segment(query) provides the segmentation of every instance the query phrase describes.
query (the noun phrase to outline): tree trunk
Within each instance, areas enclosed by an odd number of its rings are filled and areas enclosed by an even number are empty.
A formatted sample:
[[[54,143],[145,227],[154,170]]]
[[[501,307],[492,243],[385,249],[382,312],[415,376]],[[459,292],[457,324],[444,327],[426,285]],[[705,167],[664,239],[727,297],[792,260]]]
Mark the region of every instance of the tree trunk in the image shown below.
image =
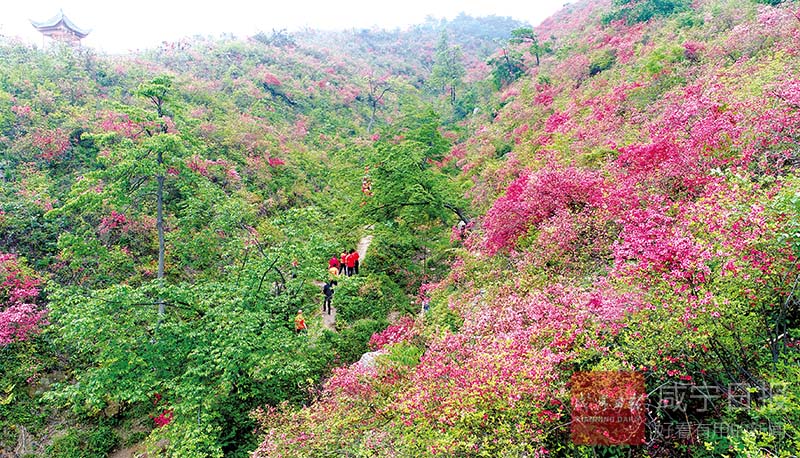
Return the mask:
[[[159,246],[157,279],[160,281],[164,279],[165,263],[165,246],[164,227],[163,204],[163,198],[164,176],[160,174],[156,177],[157,183],[157,220],[156,224],[158,235]],[[159,316],[162,317],[165,313],[165,304],[162,297],[159,300]],[[157,160],[159,165],[163,165],[163,159],[162,154],[159,150]]]
[[[467,224],[470,222],[470,218],[466,215],[462,209],[453,205],[449,204],[444,204],[444,207],[454,212],[459,218],[463,223]]]
[[[377,102],[373,102],[371,109],[371,114],[368,125],[367,130],[367,134],[371,134],[373,128],[376,115],[377,107]]]

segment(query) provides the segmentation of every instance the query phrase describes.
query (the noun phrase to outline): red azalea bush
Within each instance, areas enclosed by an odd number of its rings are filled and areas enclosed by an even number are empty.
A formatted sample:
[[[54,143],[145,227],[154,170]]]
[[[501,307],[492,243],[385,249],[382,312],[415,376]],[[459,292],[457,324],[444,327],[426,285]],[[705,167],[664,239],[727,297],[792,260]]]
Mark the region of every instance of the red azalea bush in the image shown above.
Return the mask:
[[[40,291],[40,281],[21,265],[20,261],[14,254],[0,253],[0,305],[0,346],[7,345],[14,342],[23,341],[40,332],[40,327],[46,324],[46,311],[36,304]]]
[[[490,255],[502,249],[514,247],[519,238],[527,234],[531,227],[536,227],[544,221],[555,216],[561,211],[577,213],[596,207],[602,198],[603,188],[603,179],[597,172],[573,167],[560,169],[556,167],[552,169],[543,169],[537,172],[524,171],[508,187],[504,196],[497,199],[484,218],[483,227],[486,233],[485,247]]]

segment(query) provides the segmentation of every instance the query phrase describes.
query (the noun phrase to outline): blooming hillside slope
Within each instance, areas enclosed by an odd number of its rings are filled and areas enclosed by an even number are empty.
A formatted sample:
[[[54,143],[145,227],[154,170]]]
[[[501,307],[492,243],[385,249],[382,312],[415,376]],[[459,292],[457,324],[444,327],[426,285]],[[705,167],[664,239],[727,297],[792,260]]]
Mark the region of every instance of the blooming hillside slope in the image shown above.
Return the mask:
[[[451,20],[433,20],[403,31],[364,30],[259,34],[246,39],[197,37],[124,56],[100,56],[91,49],[55,45],[42,50],[0,35],[0,455],[101,457],[133,444],[149,456],[246,457],[258,444],[250,411],[261,404],[308,403],[308,389],[329,376],[332,368],[357,360],[368,348],[369,337],[388,326],[387,316],[413,311],[410,299],[421,284],[416,263],[397,261],[427,256],[433,244],[447,245],[453,214],[440,205],[467,202],[439,169],[417,167],[448,152],[454,140],[439,131],[442,107],[454,119],[463,120],[491,90],[488,82],[476,89],[467,87],[490,74],[485,59],[494,49],[493,43],[521,24],[510,18],[473,18],[463,15]],[[336,291],[336,331],[322,328],[320,283],[328,278],[328,259],[355,246],[368,229],[376,239],[360,275],[341,279]],[[393,208],[394,196],[405,191],[410,199],[427,198],[425,213],[417,200]],[[293,319],[303,309],[309,334],[296,334]],[[445,267],[444,256],[421,263],[428,272]],[[443,99],[452,93],[459,96],[458,104]],[[396,178],[420,181],[416,187]]]
[[[431,309],[415,321],[403,321],[372,339],[384,353],[376,367],[356,365],[336,371],[310,408],[266,408],[255,412],[266,438],[254,456],[321,456],[348,453],[354,456],[496,456],[593,455],[594,449],[570,436],[573,408],[571,377],[585,371],[632,371],[644,376],[648,397],[645,435],[630,452],[644,456],[711,455],[790,456],[800,447],[797,375],[799,326],[800,184],[797,175],[800,122],[800,9],[795,1],[769,5],[744,0],[584,2],[569,6],[535,30],[538,41],[514,42],[504,52],[517,48],[522,75],[504,79],[494,107],[482,107],[469,122],[471,134],[446,157],[472,183],[467,196],[484,215],[465,230],[453,230],[458,257],[445,279],[422,287],[421,298]],[[665,396],[664,386],[679,394]]]

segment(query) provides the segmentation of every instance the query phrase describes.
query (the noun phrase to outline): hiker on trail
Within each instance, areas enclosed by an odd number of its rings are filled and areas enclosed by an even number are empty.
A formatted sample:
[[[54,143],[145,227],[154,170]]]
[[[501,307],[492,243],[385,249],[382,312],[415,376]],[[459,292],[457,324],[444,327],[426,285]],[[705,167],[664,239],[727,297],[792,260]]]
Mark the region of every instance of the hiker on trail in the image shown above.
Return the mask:
[[[295,324],[295,328],[296,334],[299,334],[307,330],[307,328],[302,312],[302,310],[298,310],[298,312],[294,319]]]
[[[346,251],[343,251],[340,256],[340,274],[350,275],[348,271],[346,263],[347,259],[347,255]]]
[[[331,303],[334,292],[333,286],[338,285],[337,280],[331,280],[323,285],[323,291],[324,296],[323,307],[323,312],[329,315],[331,314]]]
[[[359,254],[356,250],[352,249],[350,251],[349,257],[352,258],[353,269],[353,273],[354,275],[358,275],[359,271]]]
[[[349,254],[346,254],[345,259],[346,266],[347,270],[347,276],[351,276],[355,274],[355,264],[357,261],[357,253],[355,257],[353,254],[356,250],[351,249]]]
[[[334,255],[329,261],[329,271],[332,276],[336,276],[339,275],[340,271],[340,263],[338,258]]]

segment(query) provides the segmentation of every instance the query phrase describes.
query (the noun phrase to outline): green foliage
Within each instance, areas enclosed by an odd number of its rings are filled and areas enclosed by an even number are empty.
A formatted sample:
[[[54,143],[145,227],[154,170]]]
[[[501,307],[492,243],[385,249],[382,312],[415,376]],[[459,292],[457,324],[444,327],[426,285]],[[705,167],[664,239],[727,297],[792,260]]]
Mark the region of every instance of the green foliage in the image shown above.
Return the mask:
[[[65,227],[65,221],[61,218],[44,218],[46,210],[26,199],[21,199],[17,196],[9,197],[0,204],[0,208],[4,213],[0,218],[0,231],[4,235],[0,239],[0,251],[7,252],[23,252],[41,268],[53,261],[58,252],[57,241],[59,234],[63,232]]]
[[[677,22],[679,27],[684,28],[689,28],[700,27],[704,25],[704,19],[693,11],[690,10],[676,15],[675,18]]]
[[[384,274],[370,274],[366,276],[356,276],[347,278],[341,281],[336,289],[334,301],[337,308],[337,319],[345,323],[352,323],[361,319],[384,320],[390,311],[398,311],[405,312],[408,308],[408,299],[400,288]]]
[[[541,42],[537,34],[530,27],[526,27],[513,30],[509,42],[510,44],[517,45],[517,49],[531,54],[535,59],[535,64],[538,68],[542,56],[553,52],[554,42],[552,36],[549,41]]]
[[[371,268],[384,272],[396,283],[405,286],[410,286],[419,281],[423,273],[421,259],[414,253],[421,253],[425,252],[424,239],[418,233],[403,225],[387,223],[376,227],[373,243],[374,247],[380,247],[380,249],[371,249],[369,255]]]
[[[463,55],[459,46],[449,46],[447,32],[443,31],[436,48],[436,52],[429,82],[430,85],[440,91],[448,93],[451,104],[455,104],[457,97],[457,92],[462,84],[462,78],[467,74],[463,62]]]
[[[54,365],[52,351],[40,335],[33,339],[15,343],[0,348],[0,444],[13,444],[17,439],[20,427],[24,427],[30,434],[38,434],[46,425],[52,409],[41,404],[38,398],[60,374],[50,373],[45,374]],[[29,386],[29,380],[34,380],[33,384]]]
[[[329,348],[315,346],[305,338],[293,336],[288,320],[282,321],[282,303],[273,299],[253,308],[243,305],[241,291],[222,284],[184,285],[163,289],[156,283],[139,288],[113,287],[82,298],[76,291],[62,291],[53,294],[52,315],[66,346],[75,354],[76,359],[92,363],[75,375],[79,383],[61,386],[50,398],[83,416],[98,417],[109,404],[133,405],[151,403],[156,392],[163,397],[163,407],[174,410],[174,420],[156,435],[170,439],[171,449],[182,456],[205,456],[245,447],[253,425],[246,413],[260,403],[277,403],[283,400],[302,401],[307,394],[297,387],[319,379],[331,359]],[[168,301],[171,312],[166,321],[159,324],[155,296]]]
[[[644,87],[639,88],[632,92],[630,99],[636,109],[644,109],[663,97],[663,95],[672,89],[685,83],[687,81],[681,76],[676,74],[672,74],[668,72],[657,73],[651,83]],[[656,63],[656,66],[651,68],[656,71],[659,71],[659,68],[663,68],[660,63]]]
[[[50,446],[47,447],[48,456],[56,458],[102,458],[107,457],[109,453],[117,444],[118,438],[113,429],[107,426],[102,426],[90,430],[74,429],[70,429],[64,434],[55,438]]]
[[[797,426],[800,421],[800,392],[795,382],[800,374],[798,367],[798,356],[795,352],[787,361],[783,361],[775,366],[768,378],[768,384],[765,390],[769,395],[766,399],[735,409],[728,409],[725,420],[731,424],[741,425],[731,436],[712,435],[697,449],[696,456],[713,456],[721,452],[734,451],[737,456],[773,456],[786,457],[793,456],[800,447],[800,431]],[[755,392],[749,393],[755,401],[759,393]]]
[[[332,352],[337,363],[348,364],[359,360],[362,355],[370,350],[368,344],[372,335],[385,329],[388,323],[385,318],[379,319],[374,319],[366,318],[354,321],[346,326],[338,333],[326,333],[327,337],[330,341]]]
[[[463,92],[463,94],[457,100],[453,108],[454,120],[461,120],[466,118],[475,112],[475,110],[479,108],[479,103],[482,99],[478,90],[470,88]]]
[[[430,108],[423,108],[406,114],[397,133],[401,141],[380,141],[370,155],[370,162],[377,164],[371,171],[373,196],[368,199],[362,210],[365,218],[372,222],[401,221],[405,224],[418,225],[429,224],[437,220],[448,221],[466,206],[453,179],[433,162],[442,160],[451,143],[439,132],[440,119]]]
[[[388,353],[379,357],[378,362],[384,367],[399,368],[403,370],[407,370],[418,365],[421,357],[424,353],[424,349],[405,342],[391,345],[387,347]]]
[[[490,58],[486,63],[492,67],[491,73],[492,81],[495,89],[500,89],[512,83],[525,73],[525,67],[520,55],[511,55],[505,48],[500,55]]]
[[[613,50],[606,50],[601,53],[597,55],[591,60],[589,68],[589,75],[594,76],[612,67],[616,61],[616,52]]]
[[[513,30],[509,39],[507,47],[503,47],[499,53],[490,58],[487,62],[492,68],[491,74],[495,89],[500,89],[515,81],[525,74],[528,67],[524,61],[525,52],[536,58],[534,64],[538,67],[544,54],[553,52],[553,41],[541,43],[537,35],[531,27],[524,27]]]
[[[643,61],[643,67],[647,74],[656,75],[662,72],[665,68],[670,67],[674,64],[685,59],[684,49],[680,46],[671,45],[659,47],[649,53]]]
[[[593,151],[584,154],[578,158],[578,163],[583,166],[590,167],[597,167],[599,166],[610,158],[616,157],[617,152],[610,149],[601,147]]]
[[[614,0],[614,9],[603,15],[602,21],[607,24],[613,21],[623,20],[628,24],[633,24],[641,22],[645,22],[653,18],[668,16],[689,9],[692,3],[687,0]]]
[[[791,246],[796,256],[800,257],[800,177],[795,176],[790,178],[785,186],[772,202],[772,209],[777,215],[786,218],[785,222],[781,225],[777,227],[777,242]]]
[[[446,274],[453,255],[450,244],[449,233],[444,233],[442,226],[420,227],[413,228],[401,223],[388,222],[375,227],[373,245],[368,254],[370,268],[385,273],[393,282],[401,287],[409,294],[416,295],[421,284],[436,278],[440,278]]]
[[[429,311],[424,314],[425,321],[429,330],[444,330],[455,333],[461,329],[464,323],[464,318],[449,306],[447,294],[451,294],[455,291],[440,291],[430,300],[429,307]]]

